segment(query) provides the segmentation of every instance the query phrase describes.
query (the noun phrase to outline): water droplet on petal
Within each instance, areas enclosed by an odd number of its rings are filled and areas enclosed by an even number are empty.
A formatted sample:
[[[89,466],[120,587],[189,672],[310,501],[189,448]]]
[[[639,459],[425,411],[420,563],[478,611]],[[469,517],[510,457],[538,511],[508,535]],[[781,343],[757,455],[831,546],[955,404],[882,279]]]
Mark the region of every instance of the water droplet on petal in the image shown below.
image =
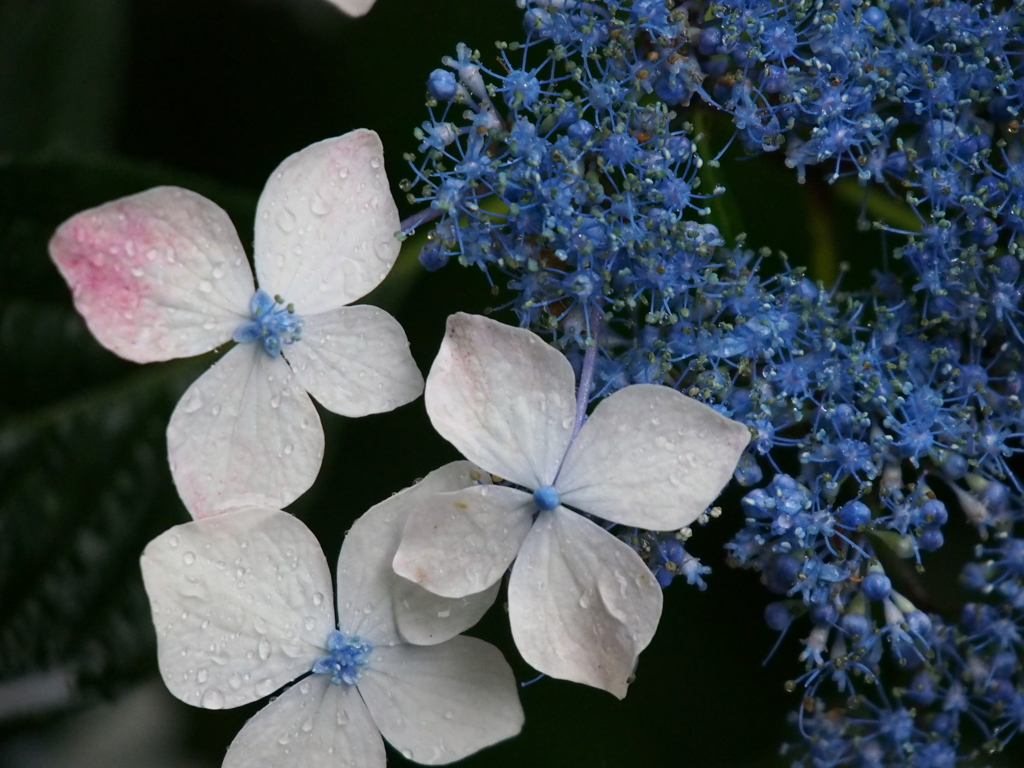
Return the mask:
[[[212,292],[213,288],[212,283],[206,280],[202,280],[198,285],[198,290],[204,293],[208,293]]]
[[[196,558],[194,553],[190,552],[185,552],[183,556],[183,561],[185,565],[191,565],[195,562]]]
[[[272,648],[270,642],[265,637],[261,637],[258,643],[258,653],[260,658],[265,661],[269,659],[272,652]]]
[[[210,688],[203,695],[200,703],[203,708],[216,710],[224,708],[225,700],[223,695],[218,689]]]
[[[290,233],[294,230],[296,222],[296,217],[292,212],[285,208],[278,215],[276,219],[276,223],[281,230],[286,233]]]
[[[330,204],[318,193],[315,191],[310,199],[309,206],[312,213],[318,216],[324,216],[330,211]]]
[[[208,678],[208,670],[205,668],[203,668],[198,670],[196,677],[198,683],[202,684],[206,682]]]

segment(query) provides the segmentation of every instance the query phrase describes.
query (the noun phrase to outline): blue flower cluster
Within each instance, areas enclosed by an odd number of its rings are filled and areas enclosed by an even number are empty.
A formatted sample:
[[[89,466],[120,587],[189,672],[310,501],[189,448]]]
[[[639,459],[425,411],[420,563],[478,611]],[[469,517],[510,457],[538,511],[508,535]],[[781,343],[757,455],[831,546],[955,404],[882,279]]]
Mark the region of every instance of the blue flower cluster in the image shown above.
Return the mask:
[[[525,42],[500,45],[497,71],[465,46],[428,80],[430,118],[416,134],[422,143],[406,191],[438,221],[420,258],[431,269],[453,258],[505,279],[522,324],[550,335],[574,362],[588,343],[598,346],[594,398],[639,381],[672,386],[749,425],[753,440],[734,477],[750,490],[741,502],[747,522],[727,547],[731,565],[755,570],[778,601],[767,606],[765,620],[778,632],[804,631],[803,672],[791,682],[805,693],[796,721],[803,740],[788,747],[795,767],[953,766],[975,748],[999,749],[1024,726],[1024,487],[1019,474],[1024,450],[1021,239],[1024,234],[1024,148],[1017,133],[1024,102],[1024,2],[741,0],[703,3],[668,0],[523,0]],[[914,212],[920,226],[909,231],[878,223],[894,246],[870,293],[855,294],[811,282],[801,269],[738,242],[728,244],[705,219],[709,200],[725,190],[700,190],[701,159],[690,117],[700,111],[729,115],[741,148],[752,154],[781,154],[802,180],[812,172],[831,182],[846,175]],[[957,615],[927,613],[926,555],[943,548],[947,521],[964,514],[982,541],[962,580],[978,597]],[[690,531],[662,533],[620,530],[665,587],[679,574],[702,589],[707,571],[682,545]]]

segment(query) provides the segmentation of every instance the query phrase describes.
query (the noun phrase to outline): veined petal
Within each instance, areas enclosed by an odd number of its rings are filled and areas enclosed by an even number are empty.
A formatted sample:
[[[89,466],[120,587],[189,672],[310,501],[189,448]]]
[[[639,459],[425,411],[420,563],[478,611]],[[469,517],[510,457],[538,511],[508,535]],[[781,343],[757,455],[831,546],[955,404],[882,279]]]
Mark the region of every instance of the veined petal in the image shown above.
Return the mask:
[[[473,462],[495,474],[532,490],[552,484],[569,443],[574,425],[574,374],[567,360],[535,334],[479,316],[457,313],[448,318],[445,339],[427,377],[425,396],[427,412],[435,429]]]
[[[391,315],[373,306],[359,305],[306,316],[302,338],[282,350],[304,388],[328,410],[351,417],[390,411],[417,398],[423,392],[423,378],[410,353],[408,341],[402,327]]]
[[[120,356],[136,362],[150,362],[201,354],[230,339],[234,331],[247,319],[249,300],[254,291],[252,275],[237,233],[226,213],[213,202],[188,190],[172,187],[159,187],[79,213],[62,224],[49,243],[50,256],[71,288],[76,308],[100,343]]]
[[[395,236],[401,224],[384,169],[383,150],[379,137],[374,131],[359,129],[338,137],[318,142],[286,158],[271,175],[258,201],[254,247],[256,271],[260,287],[269,293],[282,295],[303,317],[341,307],[365,295],[382,281],[397,260],[400,244]]]
[[[523,544],[509,583],[508,593],[511,630],[519,652],[530,665],[549,676],[579,682],[609,691],[620,699],[624,697],[638,657],[654,635],[662,609],[662,592],[649,568],[629,546],[582,516],[561,507],[541,515]]]
[[[713,502],[730,479],[751,434],[746,426],[723,416],[702,403],[663,386],[639,384],[623,388],[600,403],[583,426],[569,450],[556,484],[563,504],[571,505],[612,522],[654,530],[678,529],[694,521]]]
[[[333,4],[349,16],[356,17],[362,16],[369,12],[376,0],[328,0]]]
[[[531,495],[519,490],[502,486],[478,486],[455,492],[433,494],[417,499],[405,527],[393,564],[396,573],[441,596],[457,598],[483,591],[497,582],[515,557],[530,528],[536,507]]]
[[[172,414],[167,431],[170,467],[180,496],[194,518],[206,517],[243,504],[286,507],[312,485],[318,472],[324,450],[324,436],[316,408],[283,359],[267,355],[259,344],[243,344],[232,349],[185,392]]]
[[[352,686],[332,684],[329,675],[312,675],[294,685],[250,719],[231,743],[222,768],[338,768],[343,765],[364,768],[386,768],[386,754],[382,738],[358,692]]]
[[[385,738],[407,758],[426,765],[447,764],[519,733],[524,719],[512,671],[498,649],[488,643],[474,638],[459,636],[441,644],[426,647],[406,645],[375,650],[357,685],[375,723]]]
[[[176,526],[149,542],[139,561],[158,639],[158,661],[163,680],[172,694],[189,704],[214,709],[239,706],[264,697],[313,667],[334,624],[331,577],[326,560],[314,535],[296,517],[278,510],[250,508]]]

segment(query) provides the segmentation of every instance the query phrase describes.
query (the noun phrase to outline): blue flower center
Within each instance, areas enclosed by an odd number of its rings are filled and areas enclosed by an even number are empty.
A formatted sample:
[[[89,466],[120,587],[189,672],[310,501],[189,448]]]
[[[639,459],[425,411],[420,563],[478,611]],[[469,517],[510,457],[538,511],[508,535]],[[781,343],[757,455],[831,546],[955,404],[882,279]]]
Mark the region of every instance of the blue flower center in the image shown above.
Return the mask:
[[[295,313],[294,306],[286,303],[280,296],[272,297],[261,289],[257,289],[250,302],[251,320],[237,329],[232,337],[237,343],[260,342],[268,355],[276,358],[280,353],[283,345],[290,344],[300,339],[304,323],[302,317]]]
[[[312,672],[316,674],[331,674],[331,682],[336,685],[346,684],[354,686],[360,677],[361,669],[365,665],[373,647],[356,636],[349,637],[336,629],[329,634],[327,642],[327,650],[331,654],[320,659],[313,665]]]
[[[549,511],[554,509],[559,506],[560,502],[559,494],[553,486],[544,486],[534,491],[533,496],[535,502],[541,511]]]

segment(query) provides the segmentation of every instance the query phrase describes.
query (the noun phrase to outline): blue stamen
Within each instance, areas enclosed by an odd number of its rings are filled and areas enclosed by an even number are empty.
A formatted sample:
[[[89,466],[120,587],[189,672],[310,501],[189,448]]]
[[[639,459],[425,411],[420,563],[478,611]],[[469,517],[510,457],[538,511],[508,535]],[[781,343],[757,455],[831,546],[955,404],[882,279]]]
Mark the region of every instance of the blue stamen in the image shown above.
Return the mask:
[[[251,321],[238,328],[232,338],[239,343],[246,343],[260,341],[268,355],[275,357],[279,355],[283,345],[292,343],[300,339],[304,323],[302,317],[295,313],[293,305],[285,303],[280,296],[272,297],[260,288],[254,294],[250,302]]]
[[[336,685],[346,684],[353,685],[358,681],[361,671],[372,651],[372,646],[362,640],[357,636],[348,637],[340,631],[335,630],[329,634],[327,642],[327,649],[331,654],[316,661],[312,668],[312,672],[316,674],[330,674],[332,683]]]
[[[544,486],[534,491],[533,496],[535,502],[541,511],[549,511],[554,509],[560,505],[560,499],[557,490],[552,486]]]

